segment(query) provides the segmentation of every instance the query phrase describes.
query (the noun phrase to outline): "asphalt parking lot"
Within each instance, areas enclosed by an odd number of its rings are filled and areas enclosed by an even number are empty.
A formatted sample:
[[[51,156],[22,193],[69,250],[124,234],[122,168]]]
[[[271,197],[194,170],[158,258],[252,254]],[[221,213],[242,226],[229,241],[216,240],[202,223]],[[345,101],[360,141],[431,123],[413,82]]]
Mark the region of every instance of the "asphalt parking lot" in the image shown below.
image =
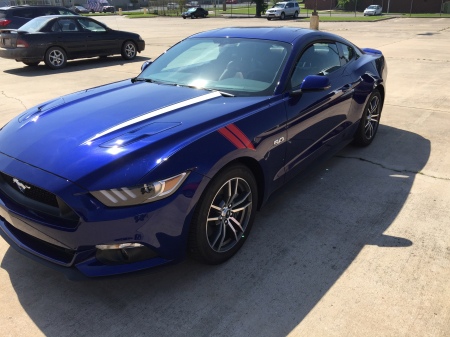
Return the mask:
[[[306,179],[297,179],[276,194],[258,215],[251,236],[241,251],[231,260],[221,266],[205,266],[190,260],[148,274],[81,282],[68,281],[60,274],[25,258],[12,249],[0,237],[0,325],[3,336],[233,336],[450,336],[450,81],[450,18],[428,19],[400,18],[372,23],[320,23],[320,29],[339,34],[360,46],[380,49],[385,54],[388,64],[387,95],[378,136],[370,147],[363,149],[348,147],[320,167]],[[144,60],[156,57],[174,43],[195,32],[226,26],[271,26],[286,25],[308,28],[310,24],[288,20],[283,22],[260,19],[223,19],[183,20],[179,18],[130,19],[110,15],[100,19],[112,28],[137,32],[146,40],[146,50],[130,63],[118,57],[71,61],[65,69],[51,72],[43,64],[33,69],[9,60],[0,59],[0,126],[26,109],[56,96],[136,76]]]

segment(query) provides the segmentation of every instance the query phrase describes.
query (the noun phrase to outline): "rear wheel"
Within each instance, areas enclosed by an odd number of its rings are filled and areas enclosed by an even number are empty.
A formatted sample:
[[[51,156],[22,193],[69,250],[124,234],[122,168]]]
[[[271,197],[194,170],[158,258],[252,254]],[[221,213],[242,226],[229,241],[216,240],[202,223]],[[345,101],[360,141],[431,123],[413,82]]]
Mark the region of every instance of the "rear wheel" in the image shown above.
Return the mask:
[[[379,91],[375,90],[371,94],[367,103],[364,109],[362,117],[357,131],[354,138],[354,144],[361,146],[368,146],[373,140],[377,132],[380,120],[381,112],[381,95]]]
[[[257,188],[256,181],[251,171],[245,166],[237,164],[229,167],[221,172],[213,179],[201,198],[194,214],[190,229],[189,246],[190,253],[193,258],[209,264],[218,264],[224,262],[230,258],[241,248],[250,232],[255,216],[257,200]]]
[[[123,44],[121,54],[123,58],[123,59],[128,60],[134,59],[136,57],[137,53],[137,49],[136,44],[132,41],[127,41]]]
[[[58,47],[52,47],[47,50],[47,51],[45,55],[44,61],[47,66],[52,69],[60,69],[66,66],[67,60],[67,56],[65,52],[62,48]]]
[[[27,61],[23,61],[24,64],[28,66],[33,66],[31,67],[39,66],[37,65],[41,62],[40,61],[32,62]]]

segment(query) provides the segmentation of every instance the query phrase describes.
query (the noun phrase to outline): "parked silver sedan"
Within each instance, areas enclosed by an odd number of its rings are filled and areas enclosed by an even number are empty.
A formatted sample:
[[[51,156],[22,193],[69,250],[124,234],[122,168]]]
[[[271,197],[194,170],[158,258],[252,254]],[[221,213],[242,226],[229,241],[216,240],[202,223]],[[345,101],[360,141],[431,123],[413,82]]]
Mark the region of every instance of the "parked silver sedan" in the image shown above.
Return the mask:
[[[371,5],[365,9],[364,12],[364,16],[369,15],[381,15],[382,13],[382,7],[378,5]]]

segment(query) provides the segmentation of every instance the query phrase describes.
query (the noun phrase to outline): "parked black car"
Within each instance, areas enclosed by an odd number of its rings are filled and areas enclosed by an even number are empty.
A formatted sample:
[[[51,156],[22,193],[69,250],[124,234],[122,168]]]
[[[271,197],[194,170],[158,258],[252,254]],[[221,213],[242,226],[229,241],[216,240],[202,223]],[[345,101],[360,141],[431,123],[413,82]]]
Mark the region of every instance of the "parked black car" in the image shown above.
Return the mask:
[[[204,18],[208,15],[208,11],[200,7],[191,7],[193,8],[189,8],[186,12],[183,12],[182,15],[183,19],[186,19],[188,17],[190,17],[192,19],[196,18],[200,18],[200,17]]]
[[[76,5],[77,6],[72,6],[70,9],[75,12],[81,14],[85,14],[89,13],[89,10],[86,8],[82,6]]]
[[[36,17],[47,15],[79,15],[76,13],[68,9],[63,7],[53,6],[12,6],[10,7],[0,7],[0,29],[6,28],[11,29],[15,29],[20,27],[32,19]]]
[[[0,57],[16,60],[30,66],[37,66],[42,60],[50,69],[59,69],[64,67],[69,59],[73,59],[117,54],[121,54],[124,59],[131,60],[145,48],[145,43],[139,35],[134,33],[113,30],[101,23],[91,18],[80,16],[45,16],[32,19],[18,30],[0,30]]]
[[[105,13],[109,12],[111,13],[115,13],[115,7],[113,6],[103,6],[102,8],[102,12]]]

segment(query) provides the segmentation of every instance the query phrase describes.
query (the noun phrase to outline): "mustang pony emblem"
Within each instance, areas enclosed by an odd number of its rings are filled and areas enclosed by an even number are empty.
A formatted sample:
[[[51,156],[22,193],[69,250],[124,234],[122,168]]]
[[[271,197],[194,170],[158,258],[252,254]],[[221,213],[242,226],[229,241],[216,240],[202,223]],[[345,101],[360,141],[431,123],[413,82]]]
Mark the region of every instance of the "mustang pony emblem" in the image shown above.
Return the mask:
[[[24,193],[26,189],[31,189],[31,187],[26,185],[17,179],[15,178],[14,177],[13,181],[18,187],[20,191],[20,192]]]

